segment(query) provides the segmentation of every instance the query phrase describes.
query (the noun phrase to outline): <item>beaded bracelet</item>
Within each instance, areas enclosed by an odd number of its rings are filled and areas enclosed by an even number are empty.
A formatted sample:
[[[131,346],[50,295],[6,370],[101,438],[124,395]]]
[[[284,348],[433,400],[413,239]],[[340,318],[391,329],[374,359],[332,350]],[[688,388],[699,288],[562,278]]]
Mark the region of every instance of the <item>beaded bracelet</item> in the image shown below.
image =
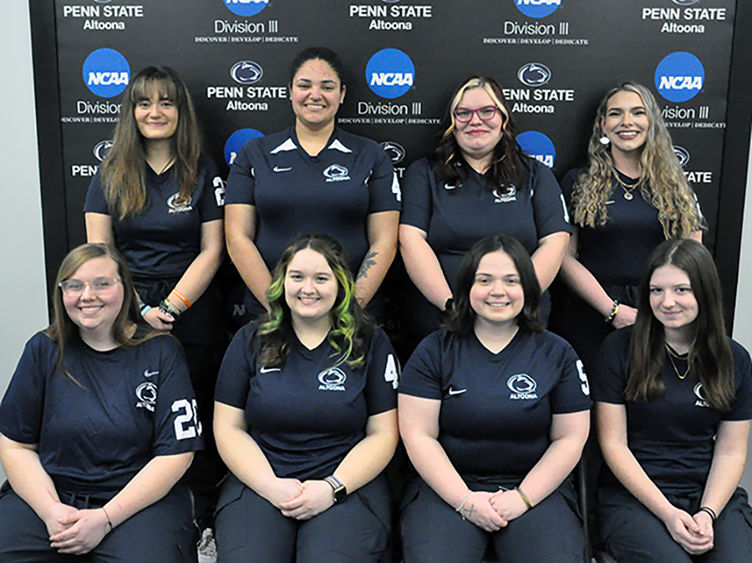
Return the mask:
[[[611,311],[608,316],[604,318],[604,320],[607,324],[611,324],[617,315],[619,310],[619,301],[615,299],[614,298]]]

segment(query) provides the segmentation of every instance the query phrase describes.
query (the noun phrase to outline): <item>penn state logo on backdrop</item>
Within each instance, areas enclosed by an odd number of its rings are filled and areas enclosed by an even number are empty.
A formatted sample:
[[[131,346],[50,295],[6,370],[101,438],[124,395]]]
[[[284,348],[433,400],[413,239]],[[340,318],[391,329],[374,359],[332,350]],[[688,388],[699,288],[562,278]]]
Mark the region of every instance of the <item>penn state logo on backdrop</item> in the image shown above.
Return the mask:
[[[259,13],[267,7],[269,0],[223,0],[225,7],[238,16],[245,17],[253,16]]]
[[[113,144],[111,140],[102,140],[95,145],[92,152],[94,156],[98,161],[102,162],[107,155]]]
[[[407,54],[397,48],[385,48],[374,53],[370,58],[366,66],[365,75],[368,86],[374,93],[383,98],[392,99],[402,96],[413,87],[415,76],[415,67],[413,62]]]
[[[406,153],[404,148],[400,144],[393,141],[386,141],[379,144],[382,148],[390,159],[393,164],[396,164],[400,162],[404,159]]]
[[[537,386],[536,382],[529,374],[517,374],[510,377],[507,382],[507,386],[512,392],[509,398],[515,400],[531,400],[539,398],[536,392]]]
[[[135,389],[135,394],[138,400],[136,404],[136,408],[146,408],[149,412],[154,412],[157,399],[157,393],[158,389],[157,385],[151,382],[143,382]]]
[[[689,163],[690,159],[690,154],[688,150],[681,146],[675,145],[671,148],[673,148],[674,153],[678,159],[681,166],[684,167]]]
[[[171,196],[167,199],[168,213],[173,214],[188,212],[193,210],[192,203],[192,199],[190,196],[186,199],[181,199],[179,192]]]
[[[494,203],[503,203],[512,202],[517,200],[516,195],[517,189],[514,184],[510,184],[510,185],[500,188],[495,189],[491,192],[494,198]]]
[[[345,384],[347,377],[343,370],[337,367],[333,367],[322,371],[318,374],[317,378],[319,382],[318,391],[345,391]]]
[[[542,18],[551,14],[561,6],[563,0],[513,0],[518,10],[528,17],[537,18]]]
[[[707,401],[703,393],[703,387],[701,382],[699,382],[694,386],[693,391],[697,399],[693,405],[699,407],[711,408],[711,405]]]
[[[84,61],[82,68],[83,81],[89,90],[94,94],[101,97],[109,98],[119,95],[127,86],[130,76],[130,69],[127,59],[119,52],[110,48],[100,48],[91,52]]]
[[[538,87],[546,84],[551,79],[551,72],[548,67],[540,63],[531,62],[524,65],[518,70],[517,76],[519,81],[528,86],[533,87]]]
[[[671,0],[676,4],[682,6],[688,6],[694,4],[698,2],[698,0]]]
[[[263,68],[256,62],[248,60],[242,60],[235,63],[230,70],[230,75],[232,79],[241,84],[253,84],[259,81],[263,76]]]
[[[700,59],[691,53],[684,51],[677,51],[666,56],[657,65],[654,76],[654,83],[660,95],[668,101],[677,102],[685,102],[695,97],[703,88],[705,76],[704,67]]]
[[[528,130],[517,135],[516,139],[523,152],[541,162],[550,168],[554,165],[556,157],[556,152],[555,147],[551,139],[543,133],[535,130]]]
[[[327,178],[325,182],[333,182],[346,181],[350,180],[349,172],[347,168],[338,164],[332,164],[323,171],[323,175]]]

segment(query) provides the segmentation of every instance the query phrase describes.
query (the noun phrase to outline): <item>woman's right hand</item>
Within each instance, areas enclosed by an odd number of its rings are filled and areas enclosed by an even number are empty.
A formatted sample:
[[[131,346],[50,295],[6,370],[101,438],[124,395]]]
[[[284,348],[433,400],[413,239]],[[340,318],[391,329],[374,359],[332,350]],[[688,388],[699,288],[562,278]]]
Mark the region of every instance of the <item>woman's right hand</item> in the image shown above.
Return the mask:
[[[281,509],[280,504],[291,500],[299,496],[303,491],[302,483],[298,479],[286,478],[275,478],[273,482],[264,492],[263,496],[276,508]]]
[[[490,503],[493,493],[482,491],[473,491],[468,496],[460,513],[464,518],[480,528],[488,532],[494,532],[506,526],[508,522],[498,514]]]
[[[712,538],[703,534],[701,528],[691,515],[684,511],[673,506],[666,516],[664,516],[663,521],[673,539],[688,553],[692,555],[696,555],[704,553],[712,548]]]
[[[67,523],[70,516],[79,511],[76,508],[62,503],[58,501],[54,501],[48,509],[44,520],[49,536],[52,536],[70,527],[73,523]]]
[[[161,331],[170,331],[173,326],[174,318],[170,315],[162,311],[157,307],[151,307],[142,317],[154,328]]]
[[[637,313],[637,309],[620,303],[617,315],[614,318],[611,324],[615,329],[619,329],[633,325],[635,322]]]

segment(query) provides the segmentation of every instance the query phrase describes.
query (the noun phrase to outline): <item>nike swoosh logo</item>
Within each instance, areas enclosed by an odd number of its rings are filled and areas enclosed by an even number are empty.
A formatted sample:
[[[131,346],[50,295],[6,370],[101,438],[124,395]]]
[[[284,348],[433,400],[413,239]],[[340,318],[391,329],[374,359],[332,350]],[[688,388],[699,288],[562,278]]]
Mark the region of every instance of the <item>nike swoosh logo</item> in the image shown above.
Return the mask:
[[[281,368],[267,368],[263,367],[259,369],[259,373],[262,374],[268,373],[270,372],[281,371]]]
[[[284,172],[292,170],[292,167],[281,167],[275,166],[273,169],[273,171],[278,173],[280,172]]]
[[[151,371],[150,371],[147,369],[145,369],[143,374],[145,378],[149,378],[155,375],[159,374],[159,370]]]
[[[456,189],[456,185],[450,185],[445,183],[444,185],[444,189],[447,190],[452,190]]]
[[[450,396],[454,396],[462,394],[466,392],[467,392],[467,388],[461,389],[456,389],[452,387],[450,387],[448,391],[448,395]]]

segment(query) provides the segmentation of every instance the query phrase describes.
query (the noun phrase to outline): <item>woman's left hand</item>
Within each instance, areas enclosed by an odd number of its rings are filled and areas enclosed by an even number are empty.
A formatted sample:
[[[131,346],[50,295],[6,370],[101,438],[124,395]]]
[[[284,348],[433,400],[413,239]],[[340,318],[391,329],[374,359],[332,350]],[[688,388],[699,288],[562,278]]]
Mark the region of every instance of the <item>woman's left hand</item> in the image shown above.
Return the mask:
[[[503,490],[492,495],[489,502],[496,512],[503,518],[508,521],[514,520],[528,510],[527,506],[520,495],[514,490]]]
[[[109,527],[106,515],[102,509],[84,509],[71,514],[64,523],[71,526],[61,532],[50,537],[51,547],[60,553],[77,555],[86,554],[96,547],[109,532]]]
[[[284,516],[294,518],[298,520],[307,520],[323,512],[329,508],[334,504],[334,499],[332,487],[326,481],[320,480],[310,480],[302,483],[303,492],[292,500],[286,502],[280,503],[281,512]]]

